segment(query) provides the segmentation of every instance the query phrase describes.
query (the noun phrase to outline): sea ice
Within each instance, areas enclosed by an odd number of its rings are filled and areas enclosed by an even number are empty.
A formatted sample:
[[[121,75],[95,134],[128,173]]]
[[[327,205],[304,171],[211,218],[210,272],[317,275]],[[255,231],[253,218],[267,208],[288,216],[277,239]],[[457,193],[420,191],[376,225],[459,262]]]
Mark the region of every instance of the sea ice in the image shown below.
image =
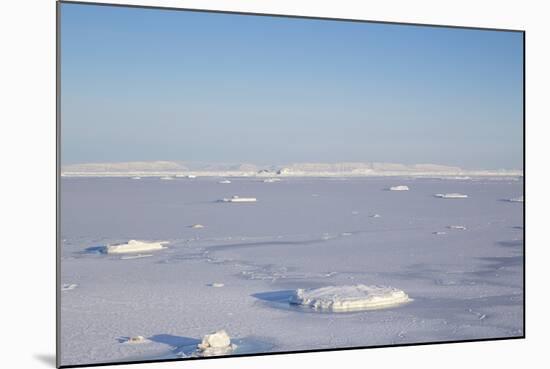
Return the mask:
[[[224,284],[223,283],[219,283],[215,282],[208,285],[211,287],[219,288],[224,287]]]
[[[174,180],[174,178],[170,176],[164,176],[159,178],[161,179],[159,180]]]
[[[61,291],[67,291],[75,289],[78,285],[76,284],[63,284],[61,287]]]
[[[236,345],[232,344],[229,336],[225,330],[220,330],[213,333],[204,336],[201,343],[197,346],[200,356],[214,356],[226,354],[230,352],[236,348]]]
[[[204,225],[200,224],[194,224],[190,226],[191,228],[198,229],[204,228]]]
[[[134,240],[131,240],[126,243],[107,245],[104,249],[107,254],[116,254],[133,253],[145,251],[152,251],[166,248],[162,245],[168,244],[168,241],[154,242],[150,242]]]
[[[437,235],[444,235],[447,233],[443,231],[434,231],[436,232],[432,232],[432,234]]]
[[[459,230],[466,230],[466,227],[461,225],[450,225],[446,228],[452,229]]]
[[[142,178],[139,176],[134,176],[136,177],[132,177],[132,179],[137,180],[138,180]]]
[[[445,194],[435,194],[434,196],[439,198],[452,199],[457,199],[468,198],[468,195],[457,193],[447,193]]]
[[[232,182],[229,180],[222,180],[217,183],[221,184],[229,184]]]
[[[379,214],[375,214],[371,215],[371,218],[379,218],[382,216]]]
[[[127,342],[131,344],[139,344],[143,343],[147,341],[145,338],[146,337],[141,336],[137,335],[139,336],[134,336],[129,338]]]
[[[288,301],[292,304],[305,306],[320,310],[335,312],[339,312],[363,310],[377,309],[391,307],[406,303],[412,300],[409,297],[404,291],[390,287],[378,286],[371,286],[360,284],[359,285],[337,286],[331,286],[314,289],[297,289]]]
[[[262,181],[265,183],[272,183],[277,182],[281,180],[280,178],[269,178]]]
[[[236,195],[235,195],[230,198],[226,198],[222,199],[222,202],[231,202],[235,203],[240,202],[256,202],[257,200],[256,198],[252,197],[240,197]]]
[[[517,197],[509,199],[509,202],[519,202],[523,203],[524,201],[524,196],[521,196]]]
[[[391,191],[409,191],[409,187],[405,185],[399,185],[397,186],[393,186],[388,189]]]

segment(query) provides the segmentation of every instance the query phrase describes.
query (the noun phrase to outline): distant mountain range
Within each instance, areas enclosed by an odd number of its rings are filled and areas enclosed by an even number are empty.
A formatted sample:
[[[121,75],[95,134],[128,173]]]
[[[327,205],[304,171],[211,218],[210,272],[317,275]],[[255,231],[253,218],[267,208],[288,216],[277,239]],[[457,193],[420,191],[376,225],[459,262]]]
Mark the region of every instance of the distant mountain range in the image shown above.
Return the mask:
[[[457,167],[432,164],[417,164],[411,165],[392,163],[347,162],[335,163],[295,163],[279,166],[273,165],[264,166],[244,163],[234,164],[211,164],[174,161],[137,161],[133,162],[93,163],[62,165],[62,176],[100,177],[141,176],[193,176],[248,177],[252,176],[265,177],[277,176],[286,177],[352,177],[375,176],[522,176],[522,170],[468,170]]]

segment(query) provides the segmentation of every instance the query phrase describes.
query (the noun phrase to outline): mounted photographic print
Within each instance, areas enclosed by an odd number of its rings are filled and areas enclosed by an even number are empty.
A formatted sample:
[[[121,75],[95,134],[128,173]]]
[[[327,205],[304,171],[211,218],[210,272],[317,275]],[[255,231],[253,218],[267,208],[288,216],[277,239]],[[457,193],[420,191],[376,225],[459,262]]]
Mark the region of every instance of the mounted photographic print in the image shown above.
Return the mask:
[[[524,338],[524,31],[129,6],[58,2],[58,365],[63,367],[285,353],[516,338]]]

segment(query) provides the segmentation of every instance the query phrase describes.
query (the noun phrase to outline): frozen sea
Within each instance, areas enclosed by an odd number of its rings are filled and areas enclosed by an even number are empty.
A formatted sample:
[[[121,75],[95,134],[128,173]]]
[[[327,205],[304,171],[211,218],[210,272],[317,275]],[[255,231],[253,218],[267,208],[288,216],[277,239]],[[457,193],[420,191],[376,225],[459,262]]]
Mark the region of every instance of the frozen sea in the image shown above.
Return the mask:
[[[169,181],[156,178],[61,178],[61,365],[188,357],[204,335],[224,328],[238,347],[232,354],[239,354],[504,337],[523,336],[523,203],[507,201],[523,195],[523,182],[517,178],[452,179],[389,177],[359,178],[286,178],[270,184],[259,178],[230,178],[231,183],[219,184],[221,178],[179,178]],[[326,313],[287,304],[294,289],[358,284],[389,286],[404,290],[413,300],[405,305],[381,310],[343,313]],[[170,241],[165,250],[142,252],[137,258],[98,252],[104,245],[131,240]],[[222,203],[216,201],[234,195],[257,198],[257,203]],[[437,193],[459,193],[469,195],[464,199],[435,198]],[[147,341],[133,345],[125,340],[140,334]],[[388,191],[389,186],[408,185],[410,191]],[[456,224],[467,229],[449,229]],[[190,227],[201,223],[205,228]]]

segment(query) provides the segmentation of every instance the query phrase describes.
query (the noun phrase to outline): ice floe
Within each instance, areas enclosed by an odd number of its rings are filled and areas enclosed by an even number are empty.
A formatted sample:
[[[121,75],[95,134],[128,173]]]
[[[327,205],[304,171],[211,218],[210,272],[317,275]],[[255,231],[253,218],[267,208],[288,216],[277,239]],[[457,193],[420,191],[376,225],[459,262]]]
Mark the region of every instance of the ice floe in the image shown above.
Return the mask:
[[[393,186],[388,189],[391,191],[409,191],[409,187],[405,185],[399,185],[397,186]]]
[[[334,286],[330,286],[313,289],[300,289],[296,290],[289,300],[291,304],[304,306],[319,310],[334,312],[339,312],[378,309],[391,307],[403,304],[412,301],[404,291],[390,287],[358,284],[360,285]]]
[[[459,199],[468,198],[468,195],[463,194],[459,193],[447,193],[443,194],[435,194],[434,196],[439,198],[452,199]]]
[[[168,241],[154,242],[150,242],[134,240],[131,240],[126,243],[108,245],[104,247],[104,251],[108,254],[115,254],[134,253],[146,251],[151,251],[163,249],[166,247],[164,245],[169,243]]]
[[[174,177],[168,176],[164,176],[159,178],[161,179],[159,180],[174,180]]]
[[[263,180],[264,183],[273,183],[278,182],[282,179],[278,178],[268,178]]]
[[[200,229],[204,228],[204,225],[200,224],[194,224],[190,226],[191,228],[196,229]]]
[[[248,202],[256,202],[257,200],[256,198],[252,197],[240,197],[236,195],[235,195],[230,198],[225,198],[220,201],[225,202],[231,202],[235,203]]]
[[[202,340],[202,341],[197,347],[200,356],[214,356],[221,355],[229,353],[235,349],[236,345],[232,344],[229,336],[225,330],[220,330],[213,333],[205,335]]]
[[[447,233],[443,231],[434,231],[436,232],[432,232],[432,234],[437,235],[444,235]]]
[[[369,217],[373,218],[379,218],[382,216],[379,214],[374,214]]]
[[[446,228],[450,229],[459,230],[465,230],[468,229],[464,226],[460,225],[450,225]]]
[[[210,283],[208,286],[216,288],[219,288],[224,287],[224,283],[223,283],[213,282],[215,283]]]
[[[61,287],[61,291],[69,291],[74,289],[79,285],[75,284],[63,284]]]
[[[519,202],[523,203],[524,201],[524,196],[520,196],[518,197],[512,198],[507,201],[511,202]]]
[[[222,180],[217,183],[221,184],[229,184],[232,182],[229,180]]]
[[[148,341],[145,337],[138,335],[139,336],[135,336],[128,338],[129,339],[125,342],[132,344],[139,344],[144,343]]]
[[[139,176],[133,176],[135,177],[131,177],[131,179],[136,180],[138,180],[142,178]]]

